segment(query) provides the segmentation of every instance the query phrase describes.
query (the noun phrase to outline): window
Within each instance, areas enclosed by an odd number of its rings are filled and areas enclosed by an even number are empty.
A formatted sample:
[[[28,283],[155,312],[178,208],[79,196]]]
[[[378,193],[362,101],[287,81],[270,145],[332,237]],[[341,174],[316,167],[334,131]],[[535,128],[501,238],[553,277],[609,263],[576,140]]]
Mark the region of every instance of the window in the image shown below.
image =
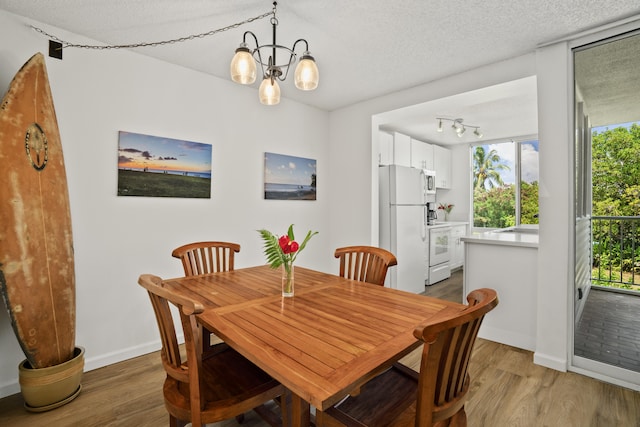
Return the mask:
[[[538,140],[527,140],[517,141],[513,140],[508,142],[471,146],[471,153],[473,164],[473,227],[492,228],[502,228],[524,224],[538,224]]]

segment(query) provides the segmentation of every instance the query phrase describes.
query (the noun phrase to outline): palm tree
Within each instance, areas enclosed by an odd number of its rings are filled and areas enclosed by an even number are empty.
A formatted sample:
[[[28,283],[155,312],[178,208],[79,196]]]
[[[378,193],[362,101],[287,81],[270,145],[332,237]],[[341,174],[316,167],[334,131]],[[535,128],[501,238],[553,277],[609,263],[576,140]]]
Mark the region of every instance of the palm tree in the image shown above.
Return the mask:
[[[501,160],[495,149],[492,149],[487,155],[484,146],[477,146],[473,155],[474,167],[474,188],[479,189],[490,189],[495,187],[505,185],[499,172],[505,170],[510,170],[509,166],[500,162]]]

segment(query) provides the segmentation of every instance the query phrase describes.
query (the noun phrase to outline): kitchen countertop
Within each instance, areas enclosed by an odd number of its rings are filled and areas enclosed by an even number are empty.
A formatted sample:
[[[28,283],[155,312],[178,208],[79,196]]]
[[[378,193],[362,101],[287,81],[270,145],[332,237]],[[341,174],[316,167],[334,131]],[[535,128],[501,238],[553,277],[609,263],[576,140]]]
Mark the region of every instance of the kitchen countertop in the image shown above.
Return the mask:
[[[473,233],[460,239],[466,243],[472,243],[498,245],[522,247],[538,248],[538,234],[530,231],[520,232],[509,228],[508,231],[494,231],[479,233]]]
[[[466,225],[469,223],[467,222],[437,222],[437,220],[434,224],[427,225],[427,229],[439,228],[444,227],[449,227],[459,225]]]

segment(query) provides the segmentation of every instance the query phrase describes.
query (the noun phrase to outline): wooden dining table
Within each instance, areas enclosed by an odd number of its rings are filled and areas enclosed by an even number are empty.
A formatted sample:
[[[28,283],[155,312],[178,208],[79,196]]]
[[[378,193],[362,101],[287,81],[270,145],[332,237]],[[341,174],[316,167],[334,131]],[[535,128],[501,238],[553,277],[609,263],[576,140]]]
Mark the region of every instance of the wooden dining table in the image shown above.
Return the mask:
[[[310,420],[310,405],[324,411],[422,344],[412,334],[416,327],[445,316],[449,316],[465,308],[463,304],[456,303],[347,279],[335,275],[295,266],[295,297],[281,297],[281,272],[265,265],[226,272],[164,280],[163,285],[203,304],[204,311],[197,316],[199,322],[286,387],[288,391],[282,402],[285,407],[283,424],[308,427]]]

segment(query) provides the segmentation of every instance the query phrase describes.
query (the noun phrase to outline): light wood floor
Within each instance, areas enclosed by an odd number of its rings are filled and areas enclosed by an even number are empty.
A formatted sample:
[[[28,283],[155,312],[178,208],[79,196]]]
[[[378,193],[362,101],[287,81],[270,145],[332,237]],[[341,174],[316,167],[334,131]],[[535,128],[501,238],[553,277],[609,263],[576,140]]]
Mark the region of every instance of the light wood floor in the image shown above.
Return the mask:
[[[573,427],[640,427],[640,393],[572,373],[562,373],[533,364],[531,352],[480,339],[476,343],[470,367],[472,383],[466,408],[469,426],[506,427],[552,426]],[[168,425],[168,416],[164,408],[161,389],[164,377],[158,352],[85,373],[82,380],[83,388],[79,396],[69,404],[49,412],[36,414],[25,411],[20,393],[0,400],[0,426],[64,427],[69,426],[95,427],[118,426],[154,427]],[[427,293],[439,293],[460,301],[462,290],[452,291],[457,280],[461,283],[461,275],[427,288]],[[254,416],[247,414],[243,427],[265,427],[263,423]],[[416,351],[402,361],[415,367],[420,355]],[[220,423],[220,427],[237,426],[235,420]]]

